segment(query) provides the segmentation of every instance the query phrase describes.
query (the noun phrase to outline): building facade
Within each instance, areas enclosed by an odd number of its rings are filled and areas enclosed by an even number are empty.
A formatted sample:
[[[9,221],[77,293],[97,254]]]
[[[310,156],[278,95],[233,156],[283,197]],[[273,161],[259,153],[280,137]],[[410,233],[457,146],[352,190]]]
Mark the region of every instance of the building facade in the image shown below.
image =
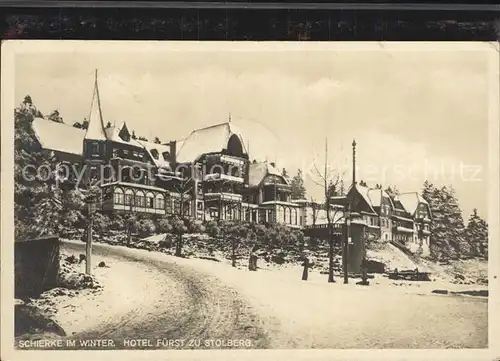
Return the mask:
[[[259,223],[277,223],[296,228],[326,228],[328,224],[324,203],[292,199],[290,181],[278,169],[274,163],[251,161],[242,135],[231,121],[195,130],[184,139],[161,144],[136,139],[125,123],[114,126],[104,121],[96,78],[88,126],[85,130],[39,118],[33,120],[33,128],[41,147],[53,151],[60,162],[79,170],[82,175],[72,172],[72,179],[80,182],[79,186],[99,185],[102,191],[98,209],[103,212],[132,213],[148,214],[158,216],[187,216],[200,220],[237,220]],[[347,200],[359,223],[363,225],[369,238],[387,242],[398,242],[415,251],[423,248],[423,253],[427,253],[429,245],[429,225],[431,217],[428,205],[418,193],[404,193],[397,197],[391,197],[381,189],[371,189],[354,183],[345,196],[331,198],[330,213],[337,235],[344,222],[344,208]]]
[[[370,188],[356,184],[349,189],[347,196],[351,205],[351,211],[360,215],[362,220],[365,225],[365,230],[369,239],[373,239],[382,242],[390,242],[395,244],[400,247],[404,247],[414,253],[419,253],[427,257],[430,252],[430,225],[432,217],[428,203],[424,200],[422,196],[416,192],[402,193],[393,197],[380,188]]]

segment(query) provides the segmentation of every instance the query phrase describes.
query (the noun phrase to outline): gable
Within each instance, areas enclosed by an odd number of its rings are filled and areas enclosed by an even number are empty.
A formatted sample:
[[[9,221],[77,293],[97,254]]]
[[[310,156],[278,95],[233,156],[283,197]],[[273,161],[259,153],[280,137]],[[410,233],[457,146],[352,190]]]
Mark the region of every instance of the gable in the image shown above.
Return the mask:
[[[124,123],[119,131],[118,136],[123,140],[127,142],[130,141],[131,135],[125,123]]]
[[[357,186],[350,188],[347,197],[349,198],[351,205],[351,210],[360,212],[362,211],[372,213],[376,213],[369,201],[368,196],[360,192]]]
[[[263,183],[265,185],[282,184],[286,184],[282,176],[280,176],[272,174],[269,174],[264,178]]]

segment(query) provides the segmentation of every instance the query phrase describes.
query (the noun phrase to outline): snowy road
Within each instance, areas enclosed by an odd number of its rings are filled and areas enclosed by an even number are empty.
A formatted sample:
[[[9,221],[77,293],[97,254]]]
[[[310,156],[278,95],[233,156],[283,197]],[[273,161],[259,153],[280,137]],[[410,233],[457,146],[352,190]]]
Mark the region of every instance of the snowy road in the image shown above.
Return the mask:
[[[98,318],[102,318],[103,322],[95,322],[93,326],[72,336],[76,339],[112,339],[115,348],[177,348],[211,348],[211,343],[220,342],[227,344],[233,340],[240,341],[236,348],[265,348],[269,346],[268,340],[258,324],[257,318],[249,307],[235,291],[218,281],[215,277],[200,273],[191,268],[153,259],[149,253],[131,249],[94,244],[95,263],[104,259],[109,266],[109,273],[116,273],[111,278],[117,287],[112,291],[113,297],[105,297],[104,303],[112,298],[116,305],[106,305],[110,310],[95,313],[91,304],[85,308]],[[84,244],[64,243],[63,251],[84,252]]]
[[[218,340],[227,344],[228,340],[240,340],[246,343],[235,347],[269,348],[487,348],[487,300],[483,298],[431,295],[408,293],[399,287],[360,287],[355,285],[327,284],[323,277],[305,282],[300,281],[300,275],[286,271],[272,272],[250,272],[229,267],[225,264],[196,259],[181,259],[154,252],[95,244],[95,262],[103,259],[110,265],[107,283],[104,288],[108,295],[101,295],[101,303],[108,303],[98,312],[92,312],[92,304],[79,309],[93,315],[93,325],[76,331],[74,338],[107,338],[113,340],[115,348],[132,347],[131,343],[123,344],[126,339],[155,340],[141,348],[189,348],[189,340],[201,341],[200,346],[191,344],[192,348],[222,348],[209,343]],[[69,251],[83,252],[83,244],[65,243],[63,249]],[[166,345],[157,340],[184,340],[182,345]],[[114,297],[116,304],[110,307],[109,299]]]

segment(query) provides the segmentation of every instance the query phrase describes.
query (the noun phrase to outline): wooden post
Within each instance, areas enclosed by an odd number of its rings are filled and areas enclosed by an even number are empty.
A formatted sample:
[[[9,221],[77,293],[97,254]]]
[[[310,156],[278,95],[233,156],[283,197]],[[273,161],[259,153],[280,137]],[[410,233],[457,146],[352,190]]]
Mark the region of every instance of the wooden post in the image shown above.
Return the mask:
[[[343,268],[344,280],[344,284],[348,284],[348,249],[350,230],[350,205],[348,204],[344,213],[345,219],[345,235],[343,245]]]
[[[88,205],[89,222],[88,225],[87,233],[86,252],[86,274],[90,275],[91,273],[91,265],[92,243],[92,226],[93,226],[92,201],[90,201]]]

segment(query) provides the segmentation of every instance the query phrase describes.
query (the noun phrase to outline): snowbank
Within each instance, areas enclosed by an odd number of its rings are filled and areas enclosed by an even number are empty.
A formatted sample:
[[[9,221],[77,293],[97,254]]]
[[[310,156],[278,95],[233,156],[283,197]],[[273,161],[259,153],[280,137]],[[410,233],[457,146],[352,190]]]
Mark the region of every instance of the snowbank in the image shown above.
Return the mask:
[[[417,268],[421,271],[425,271],[423,265],[418,265],[413,261],[409,257],[396,247],[390,243],[381,244],[377,249],[367,249],[367,259],[379,262],[385,265],[386,270],[393,270],[397,268],[399,270],[413,270]]]

